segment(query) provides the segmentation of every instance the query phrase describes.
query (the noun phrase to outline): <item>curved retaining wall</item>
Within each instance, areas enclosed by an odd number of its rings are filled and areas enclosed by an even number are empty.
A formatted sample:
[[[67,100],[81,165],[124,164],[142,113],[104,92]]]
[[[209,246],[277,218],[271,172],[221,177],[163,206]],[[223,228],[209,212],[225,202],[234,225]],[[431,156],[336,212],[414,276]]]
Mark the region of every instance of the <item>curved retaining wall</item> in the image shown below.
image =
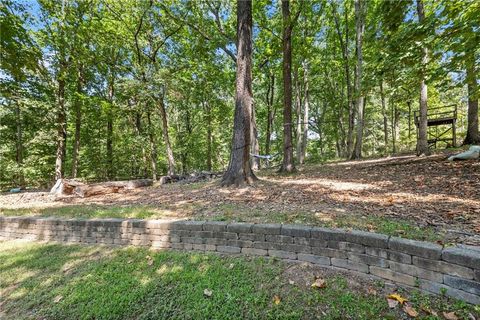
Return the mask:
[[[284,259],[305,261],[325,266],[330,266],[372,275],[402,285],[417,287],[422,290],[434,293],[445,293],[450,296],[475,304],[480,304],[480,248],[471,248],[443,247],[436,244],[393,237],[374,233],[292,225],[235,223],[217,222],[107,219],[88,220],[25,217],[0,217],[0,240],[15,239],[43,240],[64,242],[143,246],[161,249],[166,248],[186,250],[214,251],[218,252],[276,257]]]

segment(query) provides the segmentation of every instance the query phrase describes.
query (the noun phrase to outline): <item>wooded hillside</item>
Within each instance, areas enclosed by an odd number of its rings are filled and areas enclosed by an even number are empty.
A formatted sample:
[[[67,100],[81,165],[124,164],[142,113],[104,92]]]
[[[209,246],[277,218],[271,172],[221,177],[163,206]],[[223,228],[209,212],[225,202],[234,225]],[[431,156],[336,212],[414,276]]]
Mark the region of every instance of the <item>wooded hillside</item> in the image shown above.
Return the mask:
[[[228,184],[255,181],[253,171],[266,164],[277,165],[284,171],[293,171],[299,164],[337,158],[347,159],[412,151],[420,155],[429,153],[427,118],[433,108],[457,105],[457,145],[479,143],[478,122],[478,73],[480,45],[479,0],[377,0],[259,1],[95,0],[5,0],[0,4],[1,52],[0,91],[0,187],[51,186],[57,178],[81,178],[89,181],[124,180],[206,171],[228,171],[222,182]],[[436,147],[452,147],[448,141],[439,143]]]

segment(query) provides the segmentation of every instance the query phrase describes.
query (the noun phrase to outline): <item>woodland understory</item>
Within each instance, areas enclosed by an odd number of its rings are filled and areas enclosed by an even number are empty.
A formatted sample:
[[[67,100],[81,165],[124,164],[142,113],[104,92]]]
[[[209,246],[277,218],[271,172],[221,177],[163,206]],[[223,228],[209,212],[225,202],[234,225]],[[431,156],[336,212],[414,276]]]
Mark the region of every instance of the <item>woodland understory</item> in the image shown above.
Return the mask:
[[[344,1],[233,1],[73,0],[5,1],[0,5],[1,27],[0,188],[47,188],[60,178],[74,178],[85,181],[121,180],[205,171],[226,172],[222,180],[224,186],[256,182],[254,171],[266,165],[291,173],[304,163],[320,163],[326,160],[392,155],[407,151],[428,156],[432,130],[449,128],[427,128],[427,118],[435,108],[456,104],[456,141],[440,141],[438,147],[478,143],[478,55],[480,2],[460,0]],[[251,154],[270,159],[270,163],[261,162]],[[462,176],[476,168],[466,164]],[[451,137],[450,131],[439,138]],[[441,191],[432,189],[432,196]]]

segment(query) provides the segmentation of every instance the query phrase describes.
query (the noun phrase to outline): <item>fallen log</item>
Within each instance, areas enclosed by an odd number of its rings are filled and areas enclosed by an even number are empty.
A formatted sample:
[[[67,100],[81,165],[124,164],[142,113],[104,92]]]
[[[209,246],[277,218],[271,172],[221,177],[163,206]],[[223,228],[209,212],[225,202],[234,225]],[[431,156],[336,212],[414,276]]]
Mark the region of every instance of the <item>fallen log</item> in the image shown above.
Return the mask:
[[[75,188],[84,184],[80,182],[75,180],[63,179],[58,179],[55,184],[50,191],[51,194],[60,195],[70,195],[74,193]]]
[[[160,177],[158,184],[161,185],[165,185],[163,184],[178,182],[178,181],[186,179],[186,176],[178,175],[166,175],[168,176],[164,176]]]
[[[124,188],[122,187],[103,184],[95,184],[93,185],[85,185],[77,186],[74,191],[77,195],[83,198],[92,196],[99,195],[114,193],[118,193],[120,189]]]
[[[74,180],[62,179],[58,179],[56,183],[52,188],[50,193],[58,195],[70,195],[75,194],[81,197],[88,197],[98,195],[113,193],[117,193],[123,189],[134,189],[153,185],[153,179],[144,179],[121,181],[110,181],[101,183],[87,184]]]

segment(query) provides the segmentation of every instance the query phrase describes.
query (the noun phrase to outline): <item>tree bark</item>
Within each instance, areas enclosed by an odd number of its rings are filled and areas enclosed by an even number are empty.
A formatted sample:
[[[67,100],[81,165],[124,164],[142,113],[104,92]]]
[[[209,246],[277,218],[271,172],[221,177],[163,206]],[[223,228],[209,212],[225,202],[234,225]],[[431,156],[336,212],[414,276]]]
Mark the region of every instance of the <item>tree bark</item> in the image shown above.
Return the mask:
[[[16,130],[16,160],[18,168],[18,183],[19,187],[24,188],[25,186],[25,178],[23,168],[23,135],[22,120],[20,106],[20,102],[16,100],[15,105]]]
[[[256,104],[252,103],[251,126],[251,140],[252,138],[251,147],[251,153],[257,155],[260,153],[260,148],[258,138],[258,133],[256,121],[255,110],[255,105]],[[260,159],[257,157],[251,157],[251,169],[255,171],[260,169]]]
[[[268,80],[269,81],[268,86],[266,97],[267,111],[268,120],[267,121],[266,133],[265,152],[266,156],[270,154],[271,132],[273,127],[273,123],[275,114],[275,109],[273,104],[274,102],[275,80],[275,76],[273,72],[272,72]],[[268,167],[268,158],[266,161]]]
[[[161,116],[162,122],[162,128],[163,136],[165,144],[167,156],[168,166],[168,175],[174,175],[175,173],[175,163],[174,156],[171,145],[168,130],[168,122],[166,110],[163,98],[164,98],[163,95],[159,101],[159,108]]]
[[[250,166],[251,122],[253,96],[252,93],[252,0],[237,0],[237,46],[236,79],[235,108],[232,144],[228,168],[222,178],[221,185],[226,186],[233,185],[237,186],[252,183],[257,179]]]
[[[293,157],[292,134],[292,76],[291,72],[292,56],[292,42],[291,40],[293,27],[290,14],[290,4],[289,0],[282,0],[283,32],[282,42],[283,44],[283,87],[284,91],[283,114],[283,162],[279,172],[291,172],[295,171],[294,159]]]
[[[72,156],[72,169],[71,174],[73,178],[77,177],[79,157],[80,146],[82,114],[82,96],[84,83],[83,66],[79,66],[77,78],[77,86],[76,91],[77,95],[74,102],[75,119],[75,123],[74,144]]]
[[[142,161],[143,165],[142,167],[138,166],[138,174],[142,174],[145,178],[147,175],[147,160],[145,146],[142,140],[143,140],[143,133],[141,115],[138,111],[135,114],[135,132],[139,141],[139,144],[141,148],[142,156]]]
[[[299,79],[298,68],[294,72],[295,84],[295,96],[296,124],[296,131],[295,135],[296,141],[296,150],[297,162],[301,165],[301,158],[302,136],[302,123],[303,119],[302,114],[302,101],[300,83]]]
[[[204,102],[206,111],[207,132],[207,171],[212,171],[212,117],[210,104],[206,101]]]
[[[115,171],[113,163],[113,112],[112,107],[113,109],[114,85],[114,76],[112,75],[111,79],[108,86],[108,100],[110,104],[107,113],[107,138],[106,142],[107,162],[107,178],[112,179],[115,174]]]
[[[420,78],[419,114],[420,114],[418,123],[417,152],[417,156],[430,154],[428,146],[428,136],[427,115],[428,107],[427,103],[428,97],[427,90],[427,86],[425,82],[425,71],[426,65],[428,61],[428,49],[424,44],[422,47],[422,56]],[[417,11],[419,23],[423,24],[425,19],[425,15],[424,11],[423,0],[417,0]]]
[[[464,145],[471,144],[476,144],[480,143],[479,124],[478,101],[478,89],[475,64],[475,60],[474,53],[470,53],[467,61],[466,76],[468,95],[468,109],[467,130],[467,134],[463,142]]]
[[[334,10],[334,20],[342,51],[343,62],[346,82],[347,92],[348,114],[347,146],[346,155],[347,158],[352,155],[353,147],[353,138],[355,118],[355,106],[353,98],[353,93],[350,75],[349,53],[348,50],[349,37],[348,18],[348,11],[346,7],[344,8],[345,30],[345,41],[343,41],[343,37],[341,32],[337,9],[333,1],[332,3]],[[347,3],[345,1],[345,6]]]
[[[151,115],[149,111],[147,113],[148,133],[149,138],[151,155],[150,160],[151,160],[152,178],[155,182],[157,179],[157,148],[156,144],[155,137],[151,120]]]
[[[67,131],[66,133],[66,121],[65,98],[65,75],[66,63],[63,59],[60,63],[60,68],[58,76],[57,107],[57,141],[56,157],[55,168],[55,180],[63,178],[65,153]]]
[[[299,163],[303,164],[305,160],[308,141],[309,117],[309,88],[308,71],[308,67],[306,63],[304,63],[304,96],[303,107],[304,105],[303,112],[303,128],[302,143],[300,156]]]
[[[362,51],[364,28],[365,30],[364,17],[364,7],[365,3],[361,0],[355,0],[355,9],[356,31],[356,47],[357,63],[355,71],[355,83],[356,105],[357,117],[356,140],[354,154],[352,155],[352,159],[360,159],[362,156],[363,130],[364,122],[364,95],[362,91],[363,61],[363,55]]]
[[[384,90],[383,85],[383,79],[380,83],[380,89],[381,99],[382,109],[383,121],[384,141],[384,151],[386,155],[388,152],[388,117],[386,107]]]

